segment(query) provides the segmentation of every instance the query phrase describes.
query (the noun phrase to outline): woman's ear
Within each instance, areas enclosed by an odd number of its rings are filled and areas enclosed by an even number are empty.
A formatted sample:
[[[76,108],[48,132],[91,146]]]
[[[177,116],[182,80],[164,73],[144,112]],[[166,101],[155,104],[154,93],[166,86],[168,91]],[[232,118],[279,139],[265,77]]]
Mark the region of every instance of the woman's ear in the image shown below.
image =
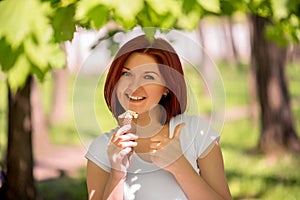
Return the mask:
[[[167,97],[166,96],[168,95],[169,91],[167,88],[165,88],[163,94],[163,96]]]

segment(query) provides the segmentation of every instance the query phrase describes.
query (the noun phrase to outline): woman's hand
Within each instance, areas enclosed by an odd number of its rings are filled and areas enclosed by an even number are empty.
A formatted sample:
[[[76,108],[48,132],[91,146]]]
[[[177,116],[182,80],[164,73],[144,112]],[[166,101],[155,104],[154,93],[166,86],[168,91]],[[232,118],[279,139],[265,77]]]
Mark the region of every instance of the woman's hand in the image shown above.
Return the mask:
[[[159,167],[171,172],[171,171],[175,170],[173,169],[179,165],[177,165],[177,161],[181,158],[182,158],[183,154],[180,142],[180,133],[181,129],[185,124],[186,123],[182,123],[178,125],[177,125],[174,131],[174,135],[172,139],[166,138],[158,138],[153,140],[150,148],[151,150],[150,155],[151,153],[152,162]]]
[[[108,155],[110,160],[112,172],[116,172],[120,175],[124,177],[125,177],[128,166],[129,167],[131,159],[131,155],[133,150],[133,148],[137,146],[137,142],[134,141],[139,137],[129,132],[132,125],[128,124],[119,128],[113,135],[108,146]]]

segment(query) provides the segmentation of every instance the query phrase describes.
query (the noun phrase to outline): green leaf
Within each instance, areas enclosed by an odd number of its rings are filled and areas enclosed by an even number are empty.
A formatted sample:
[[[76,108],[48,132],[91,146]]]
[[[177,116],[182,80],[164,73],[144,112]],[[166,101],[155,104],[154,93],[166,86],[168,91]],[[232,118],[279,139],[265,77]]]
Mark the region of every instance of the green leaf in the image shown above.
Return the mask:
[[[54,33],[55,41],[59,42],[64,41],[71,40],[76,29],[75,26],[75,22],[74,18],[75,12],[75,5],[73,4],[70,5],[66,7],[62,7],[57,9],[53,18],[52,24],[53,24],[54,29]]]
[[[105,25],[107,23],[109,19],[109,14],[110,12],[107,7],[106,7],[102,5],[98,5],[94,7],[87,13],[87,17],[90,21],[92,27],[98,29]]]
[[[146,6],[138,13],[136,20],[137,20],[137,24],[141,25],[143,27],[149,27],[154,26],[151,23],[150,18],[148,14],[148,8],[150,7]]]
[[[23,54],[19,56],[13,68],[10,69],[7,74],[8,81],[9,87],[10,87],[12,91],[16,91],[19,88],[23,87],[30,73],[31,64],[28,60],[24,54]]]
[[[173,17],[177,17],[180,15],[182,6],[182,1],[174,0],[146,0],[147,4],[148,5],[159,15],[164,15],[168,13],[171,13],[175,16]]]
[[[184,0],[182,6],[182,10],[184,14],[186,14],[190,12],[194,7],[196,3],[197,5],[197,0]]]
[[[33,41],[31,37],[28,37],[24,42],[24,52],[32,63],[38,66],[40,67],[38,68],[44,69],[46,68],[48,64],[48,61],[47,56],[48,58],[47,52],[48,54],[46,47],[47,49],[47,44],[44,45],[40,45],[40,44]]]
[[[125,27],[129,26],[130,27],[132,23],[134,23],[137,15],[142,9],[144,5],[143,2],[143,0],[111,0],[109,1],[103,1],[102,3],[107,6],[112,8],[114,11],[115,16]]]
[[[50,41],[42,43],[36,43],[30,38],[28,38],[28,39],[24,41],[24,48],[26,55],[30,61],[35,67],[35,68],[39,68],[39,71],[46,73],[49,69],[50,65],[53,68],[60,68],[64,66],[65,62],[65,57],[63,52],[59,45],[51,42]]]
[[[30,73],[36,75],[36,76],[40,81],[44,81],[43,80],[45,76],[48,71],[48,69],[44,71],[42,70],[41,69],[41,68],[31,63],[31,68],[29,69],[31,69]]]
[[[160,28],[165,29],[169,29],[174,27],[177,21],[177,19],[170,13],[167,14],[167,15],[163,17],[161,23]]]
[[[137,16],[137,23],[143,27],[156,27],[164,29],[168,29],[173,28],[176,23],[178,15],[177,17],[173,15],[171,10],[165,13],[160,13],[156,12],[156,10],[152,8],[152,6],[147,3],[145,3],[145,7],[144,8]]]
[[[66,57],[65,53],[59,45],[60,44],[51,44],[51,48],[49,50],[49,64],[52,69],[59,69],[63,68],[66,64]]]
[[[119,6],[115,7],[116,14],[130,20],[131,19],[135,19],[136,16],[138,12],[142,9],[144,4],[143,5],[143,0],[121,0],[117,5]]]
[[[294,13],[295,14],[300,18],[300,1],[298,0],[288,0],[287,5],[287,7],[290,12],[290,13]]]
[[[75,20],[85,23],[89,23],[88,20],[87,16],[89,11],[93,9],[95,7],[99,5],[99,0],[82,0],[78,2],[77,1],[76,7]]]
[[[60,3],[58,5],[62,7],[66,7],[72,4],[74,4],[79,0],[60,0]],[[54,0],[56,1],[58,0]]]
[[[272,9],[270,3],[270,1],[264,0],[253,0],[248,3],[247,4],[249,9],[251,13],[258,15],[262,17],[268,18],[272,17],[273,14]]]
[[[219,0],[197,0],[200,5],[206,10],[210,12],[219,13],[220,11],[220,4]]]
[[[0,60],[1,70],[3,70],[5,72],[9,70],[9,69],[13,67],[18,57],[22,51],[22,50],[21,46],[16,49],[14,49],[9,45],[5,39],[6,38],[1,38],[0,41]]]
[[[196,4],[193,9],[188,14],[184,14],[177,19],[177,28],[188,30],[193,30],[197,27],[198,27],[199,22],[201,17],[203,13],[203,9],[201,8],[199,4]]]
[[[288,8],[287,6],[288,0],[270,0],[271,6],[272,6],[273,16],[276,19],[274,20],[279,20],[283,18],[286,18],[288,15]]]
[[[0,20],[1,26],[0,33],[0,37],[6,37],[7,41],[13,48],[17,47],[21,44],[23,40],[32,30],[32,24],[35,19],[41,17],[37,15],[39,8],[39,1],[33,0],[20,1],[18,0],[8,0],[0,2]]]
[[[289,20],[283,20],[273,25],[270,25],[266,27],[266,31],[265,32],[266,38],[275,42],[280,46],[285,47],[289,44],[294,42],[298,42],[299,41],[299,37],[297,38],[295,38],[296,31],[300,29],[299,28],[293,27]]]
[[[115,16],[114,21],[115,19],[116,23],[121,25],[124,30],[129,30],[133,28],[137,25],[137,21],[135,19],[133,20],[127,20],[125,17],[125,19],[119,16]]]
[[[167,13],[160,14],[154,9],[150,6],[148,6],[147,12],[148,12],[147,14],[149,18],[147,19],[151,22],[151,26],[158,26],[160,25],[162,20],[161,21],[161,17],[165,15]]]
[[[222,13],[228,16],[232,15],[235,11],[236,10],[235,5],[232,1],[228,0],[220,0],[220,7],[222,11]]]

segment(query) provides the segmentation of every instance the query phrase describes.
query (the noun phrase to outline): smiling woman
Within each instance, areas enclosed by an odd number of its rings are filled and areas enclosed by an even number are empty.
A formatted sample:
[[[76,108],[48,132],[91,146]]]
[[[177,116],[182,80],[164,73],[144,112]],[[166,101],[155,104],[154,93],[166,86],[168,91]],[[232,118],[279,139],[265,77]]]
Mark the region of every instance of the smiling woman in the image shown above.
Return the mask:
[[[120,126],[98,137],[92,142],[86,155],[87,161],[87,183],[89,194],[89,199],[156,199],[160,200],[171,199],[231,199],[224,170],[222,155],[219,145],[219,135],[203,120],[197,116],[190,116],[185,113],[187,101],[187,91],[182,67],[178,56],[170,44],[162,39],[156,39],[151,42],[143,35],[131,40],[122,46],[111,65],[108,73],[104,89],[106,103],[116,119],[125,112],[136,114],[134,118],[129,116],[128,124],[119,122]]]
[[[139,68],[143,67],[145,71],[149,71],[146,66],[157,66],[154,72],[158,73],[165,83],[159,83],[164,84],[166,88],[169,88],[169,94],[163,99],[161,99],[160,105],[162,105],[167,112],[167,122],[173,116],[185,112],[187,99],[185,81],[183,76],[183,72],[180,60],[176,52],[169,43],[162,39],[157,39],[152,43],[147,40],[145,36],[140,36],[129,42],[124,44],[115,57],[114,61],[112,63],[109,71],[106,77],[116,77],[113,79],[106,79],[104,91],[105,99],[107,104],[114,115],[116,117],[126,110],[121,106],[116,94],[116,86],[122,77],[124,72],[128,72],[128,68],[129,62],[135,62]],[[142,58],[137,61],[132,61],[135,53],[143,54],[143,60]],[[142,70],[140,69],[136,71]]]
[[[117,85],[116,93],[119,101],[122,107],[126,110],[133,110],[141,115],[151,109],[153,105],[157,105],[161,98],[164,93],[167,93],[168,89],[165,87],[164,80],[158,68],[158,65],[153,57],[140,53],[133,53],[128,59],[125,63],[125,66],[122,71],[122,75]]]

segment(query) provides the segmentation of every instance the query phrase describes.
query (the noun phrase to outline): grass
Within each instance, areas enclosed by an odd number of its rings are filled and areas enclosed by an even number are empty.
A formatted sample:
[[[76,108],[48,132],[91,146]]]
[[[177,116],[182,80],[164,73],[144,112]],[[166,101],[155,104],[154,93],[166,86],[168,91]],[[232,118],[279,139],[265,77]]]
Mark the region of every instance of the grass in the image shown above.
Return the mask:
[[[220,72],[222,76],[224,82],[224,86],[226,91],[226,108],[228,109],[237,106],[245,106],[249,104],[249,88],[248,73],[249,71],[248,66],[242,66],[238,68],[236,66],[232,65],[225,65],[221,63]]]
[[[234,199],[239,200],[243,199],[284,200],[300,199],[300,195],[299,191],[300,185],[300,155],[294,155],[285,156],[279,160],[274,160],[266,157],[260,154],[255,154],[252,150],[255,146],[259,137],[259,124],[251,121],[249,118],[238,119],[238,121],[225,122],[221,135],[221,145],[224,157],[225,167],[229,185]],[[91,139],[115,126],[115,122],[107,109],[102,95],[103,83],[103,77],[99,80],[97,76],[81,76],[76,79],[72,76],[70,87],[70,109],[75,104],[77,115],[75,120],[71,119],[67,123],[50,127],[51,140],[56,143],[62,145],[72,143],[88,143]],[[37,183],[37,187],[42,197],[49,200],[70,199],[79,200],[87,198],[87,194],[85,182],[85,169],[84,168],[77,178],[65,176],[54,180],[41,181]],[[248,70],[244,68],[239,69],[233,66],[220,65],[220,70],[226,92],[226,108],[229,109],[238,106],[246,106],[248,103],[248,83],[247,78]],[[300,134],[300,90],[298,89],[300,80],[300,68],[296,65],[289,65],[287,69],[288,74],[289,86],[297,130]],[[199,86],[199,77],[193,69],[186,69],[186,73],[189,78],[189,83],[192,87],[196,100],[199,112],[203,113],[211,111],[211,99],[205,91],[205,87]],[[0,98],[0,149],[3,153],[5,134],[5,125],[6,99]],[[46,110],[50,111],[49,106],[49,88],[51,88],[51,82],[44,83],[42,87],[48,88],[43,95],[45,102]],[[0,85],[1,94],[5,93],[5,88],[2,81]],[[71,112],[70,116],[74,116]]]
[[[298,169],[300,162],[300,157],[295,155],[286,156],[277,161],[259,154],[253,153],[252,149],[255,145],[258,139],[258,124],[253,125],[248,119],[243,119],[235,122],[225,124],[221,141],[222,150],[224,155],[225,166],[229,184],[234,199],[284,199],[288,200],[293,199],[299,199],[300,195],[297,190],[300,186],[300,172]]]
[[[85,174],[84,170],[82,170],[78,177],[74,178],[74,177],[63,176],[59,178],[49,180],[41,181],[37,183],[37,187],[39,198],[47,200],[83,200],[87,199],[87,192],[85,178]]]

